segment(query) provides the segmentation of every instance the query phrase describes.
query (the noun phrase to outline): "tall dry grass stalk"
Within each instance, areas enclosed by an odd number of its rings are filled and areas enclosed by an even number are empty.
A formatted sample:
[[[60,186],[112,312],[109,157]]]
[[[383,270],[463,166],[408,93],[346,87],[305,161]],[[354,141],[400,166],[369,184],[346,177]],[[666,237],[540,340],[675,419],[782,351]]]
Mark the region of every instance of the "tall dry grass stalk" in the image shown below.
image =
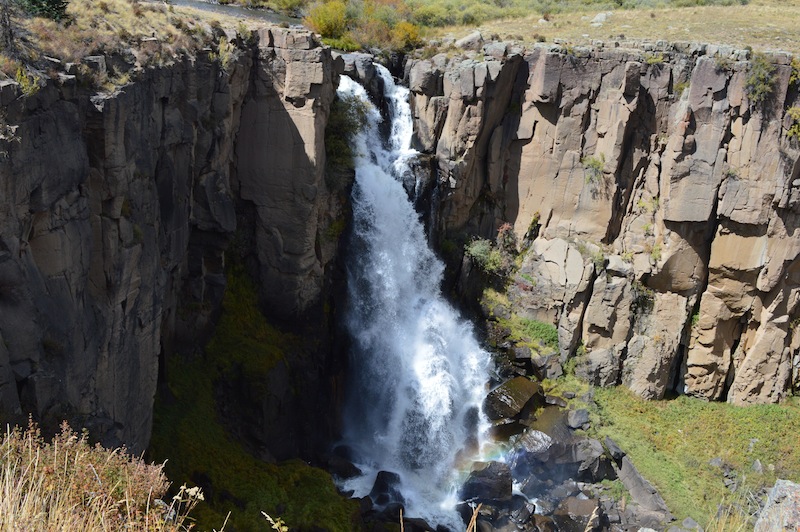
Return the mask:
[[[199,488],[182,487],[177,495],[167,502],[161,500],[170,485],[160,465],[150,465],[121,449],[109,450],[97,445],[90,445],[85,434],[77,434],[64,422],[60,431],[49,443],[43,439],[37,426],[31,422],[26,430],[7,428],[0,444],[0,532],[24,530],[51,531],[79,530],[92,532],[120,530],[167,531],[183,531],[192,528],[188,513],[203,498]]]

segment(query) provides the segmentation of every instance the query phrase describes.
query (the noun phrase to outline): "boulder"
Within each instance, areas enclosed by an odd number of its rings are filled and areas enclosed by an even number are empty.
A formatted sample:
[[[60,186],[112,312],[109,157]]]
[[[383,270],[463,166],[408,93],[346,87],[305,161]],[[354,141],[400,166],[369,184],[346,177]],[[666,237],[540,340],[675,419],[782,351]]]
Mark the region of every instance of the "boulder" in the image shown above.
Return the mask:
[[[604,441],[607,450],[612,459],[616,461],[619,466],[622,459],[626,453],[620,448],[616,442],[609,437],[606,437]]]
[[[478,31],[474,31],[455,42],[455,47],[466,50],[470,50],[479,51],[483,48],[484,40],[482,34]]]
[[[621,464],[618,475],[620,480],[628,490],[633,501],[648,511],[656,512],[668,517],[672,517],[663,499],[658,492],[638,471],[626,455],[621,460]]]
[[[370,499],[378,506],[386,506],[393,503],[405,504],[405,500],[399,489],[401,482],[401,478],[397,473],[385,471],[379,471],[369,495]]]
[[[780,530],[792,531],[800,529],[800,484],[785,480],[777,480],[775,484],[769,493],[767,503],[761,511],[755,526],[754,532],[770,532]]]
[[[466,500],[471,499],[504,500],[510,499],[512,495],[512,476],[508,464],[492,461],[490,462],[478,462],[473,465],[471,472],[460,491],[461,498]]]
[[[553,445],[553,439],[543,432],[536,430],[528,430],[516,441],[516,449],[522,452],[534,455],[539,455],[546,452]]]
[[[576,410],[570,410],[567,417],[567,423],[570,428],[575,429],[587,428],[589,424],[590,420],[589,414],[588,410],[584,409],[580,409]]]
[[[498,386],[498,387],[488,394],[484,402],[484,411],[489,419],[493,420],[497,420],[505,418],[513,418],[519,415],[525,405],[530,401],[543,395],[542,394],[540,385],[525,377],[516,377]]]
[[[575,368],[575,375],[585,381],[596,386],[612,386],[618,383],[620,376],[621,361],[620,350],[617,346],[612,347],[593,349],[578,358]]]
[[[597,499],[583,499],[576,497],[568,497],[561,502],[553,515],[553,519],[558,526],[560,530],[564,530],[587,531],[592,532],[601,530],[603,514],[602,507]]]

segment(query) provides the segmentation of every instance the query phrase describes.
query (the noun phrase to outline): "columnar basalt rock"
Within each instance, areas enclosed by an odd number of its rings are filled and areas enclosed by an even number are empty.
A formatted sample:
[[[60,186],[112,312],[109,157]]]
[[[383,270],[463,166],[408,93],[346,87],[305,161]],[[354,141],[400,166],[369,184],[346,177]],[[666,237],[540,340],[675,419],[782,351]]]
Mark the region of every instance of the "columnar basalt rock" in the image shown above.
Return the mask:
[[[323,257],[317,245],[323,207],[329,194],[324,181],[324,132],[330,105],[335,95],[337,76],[330,50],[320,46],[313,33],[277,28],[262,31],[252,89],[245,100],[236,151],[238,186],[241,198],[255,205],[255,239],[264,298],[279,316],[299,315],[318,299],[322,289],[324,268],[332,257]]]
[[[335,203],[324,184],[324,131],[337,77],[330,53],[308,31],[271,28],[262,30],[254,41],[228,32],[238,50],[227,69],[204,55],[141,73],[137,80],[111,93],[97,94],[74,76],[63,75],[60,84],[49,83],[33,96],[23,97],[13,81],[0,86],[4,123],[14,127],[13,138],[4,138],[0,170],[0,420],[23,421],[27,411],[48,425],[69,419],[109,445],[126,444],[134,453],[144,450],[150,437],[160,357],[203,344],[218,312],[225,284],[225,251],[234,236],[242,202],[256,206],[255,226],[241,229],[254,232],[257,249],[243,250],[258,261],[263,300],[282,318],[296,317],[322,296],[322,272],[336,253],[336,242],[317,242],[331,221],[328,205]]]
[[[799,246],[797,205],[800,165],[798,144],[786,136],[786,109],[798,103],[798,88],[790,84],[791,56],[779,53],[767,56],[774,68],[769,99],[762,104],[749,100],[746,86],[751,52],[704,45],[620,43],[589,48],[542,45],[526,50],[506,46],[504,55],[491,57],[488,43],[482,57],[468,50],[460,57],[409,61],[406,71],[412,92],[420,147],[437,155],[441,195],[440,236],[455,241],[470,233],[492,238],[502,223],[511,223],[525,254],[519,274],[535,280],[514,282],[508,294],[517,313],[558,324],[563,362],[581,347],[577,371],[597,384],[624,383],[645,398],[661,398],[670,389],[708,399],[742,404],[780,401],[798,380],[797,339]],[[552,246],[579,250],[579,263],[592,266],[589,278]],[[477,65],[494,74],[484,83]]]

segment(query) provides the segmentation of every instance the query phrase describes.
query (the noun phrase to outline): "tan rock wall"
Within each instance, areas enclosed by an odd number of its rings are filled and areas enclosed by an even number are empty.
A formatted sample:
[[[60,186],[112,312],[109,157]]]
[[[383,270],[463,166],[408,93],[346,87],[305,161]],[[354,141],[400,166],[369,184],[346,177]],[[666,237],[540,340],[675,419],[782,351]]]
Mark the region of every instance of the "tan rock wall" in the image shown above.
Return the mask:
[[[464,233],[492,237],[502,223],[511,223],[527,257],[522,262],[537,281],[530,290],[509,293],[520,314],[534,315],[558,325],[564,360],[582,343],[586,351],[584,374],[596,382],[616,380],[648,398],[661,398],[670,388],[708,399],[728,400],[738,404],[781,401],[797,378],[797,284],[793,273],[798,266],[797,200],[800,186],[797,141],[786,138],[786,109],[798,103],[798,88],[790,85],[790,56],[773,53],[773,93],[764,105],[750,102],[746,91],[749,52],[720,47],[616,43],[591,49],[543,45],[528,50],[509,48],[509,58],[484,57],[486,68],[516,74],[508,107],[497,117],[485,105],[465,109],[460,98],[448,98],[447,121],[437,140],[429,104],[447,93],[448,82],[468,64],[474,72],[482,59],[473,52],[448,60],[438,55],[427,62],[427,79],[445,79],[444,92],[437,92],[435,83],[412,83],[422,146],[437,154],[440,168],[469,168],[469,173],[440,172],[444,198],[441,230],[448,239]],[[595,264],[588,291],[579,298],[566,297],[567,262],[550,260],[557,241],[581,250],[584,264]],[[454,134],[467,131],[491,137],[488,151],[457,149]],[[474,94],[468,79],[459,76],[458,95]],[[419,64],[411,62],[406,71],[414,74]],[[505,101],[496,90],[492,101]]]

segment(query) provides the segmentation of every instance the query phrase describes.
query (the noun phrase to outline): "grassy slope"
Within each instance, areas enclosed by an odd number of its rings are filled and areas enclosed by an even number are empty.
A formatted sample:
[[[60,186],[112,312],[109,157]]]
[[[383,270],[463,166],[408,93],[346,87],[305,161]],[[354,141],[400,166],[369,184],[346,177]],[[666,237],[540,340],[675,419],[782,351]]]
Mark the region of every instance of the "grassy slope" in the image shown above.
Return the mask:
[[[800,0],[752,0],[747,6],[710,6],[675,8],[616,10],[601,27],[591,27],[590,22],[599,10],[583,10],[551,14],[551,22],[539,23],[540,14],[536,13],[524,18],[499,20],[484,23],[481,27],[489,32],[495,32],[505,39],[509,36],[519,37],[531,43],[540,35],[550,42],[555,38],[561,38],[576,44],[585,43],[595,39],[608,40],[622,34],[628,39],[687,41],[730,44],[742,48],[749,45],[758,50],[780,49],[792,52],[800,52]],[[467,33],[465,28],[446,28],[444,32]]]
[[[153,458],[167,461],[166,469],[169,478],[176,483],[189,482],[194,471],[208,475],[214,488],[210,504],[200,504],[195,511],[201,531],[221,527],[228,511],[233,512],[230,523],[237,530],[256,530],[265,528],[260,512],[265,511],[274,517],[279,515],[293,528],[308,529],[316,525],[332,531],[352,530],[352,518],[357,511],[357,503],[339,496],[328,473],[296,460],[277,465],[261,462],[250,455],[231,439],[218,419],[214,399],[214,383],[229,369],[240,364],[242,373],[257,381],[276,364],[283,363],[285,349],[300,342],[298,338],[280,331],[268,323],[258,310],[254,285],[242,272],[228,275],[229,285],[223,304],[223,314],[204,358],[188,362],[174,360],[168,369],[169,386],[175,400],[157,402],[151,453]]]
[[[710,523],[720,502],[734,498],[724,485],[721,469],[710,465],[709,460],[719,457],[735,469],[745,486],[754,492],[761,486],[771,486],[778,477],[800,482],[800,455],[797,451],[797,443],[800,432],[800,400],[795,398],[782,405],[764,405],[741,408],[722,403],[711,403],[682,396],[672,400],[656,401],[643,401],[623,388],[595,389],[595,399],[599,406],[595,414],[595,429],[603,436],[610,436],[627,452],[636,466],[661,492],[670,508],[679,519],[689,515],[702,524]],[[763,474],[753,472],[752,465],[756,459],[763,463]]]

